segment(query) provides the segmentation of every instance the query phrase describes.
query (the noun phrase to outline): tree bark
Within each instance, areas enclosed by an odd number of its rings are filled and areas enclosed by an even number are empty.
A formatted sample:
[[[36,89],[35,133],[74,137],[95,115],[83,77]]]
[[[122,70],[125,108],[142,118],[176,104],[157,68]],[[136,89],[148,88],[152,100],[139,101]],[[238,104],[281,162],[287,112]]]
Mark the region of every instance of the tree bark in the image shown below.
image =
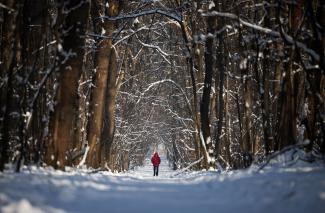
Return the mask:
[[[321,151],[324,155],[325,151],[325,125],[324,120],[325,106],[324,101],[325,61],[324,57],[325,43],[325,14],[324,16],[325,8],[325,1],[321,1],[317,2],[317,8],[314,13],[313,4],[311,1],[307,1],[307,11],[309,20],[312,24],[313,34],[313,38],[310,42],[310,46],[311,46],[316,50],[320,57],[319,65],[319,69],[306,70],[306,77],[307,81],[310,86],[306,92],[308,107],[306,118],[307,122],[305,122],[306,128],[306,134],[310,142],[309,146],[307,147],[310,152],[316,142],[321,148]]]
[[[285,73],[281,76],[283,76],[283,83],[279,99],[280,103],[280,107],[279,114],[277,120],[278,124],[277,129],[276,141],[277,145],[276,149],[280,150],[286,146],[291,145],[296,143],[297,131],[297,117],[298,113],[297,111],[298,95],[299,81],[301,81],[303,77],[298,73],[294,73],[295,67],[295,63],[297,60],[297,56],[294,47],[291,47],[288,53],[289,60],[285,65]],[[289,21],[290,31],[294,38],[299,30],[302,14],[302,5],[304,0],[298,0],[295,5],[290,8]]]
[[[214,37],[216,22],[216,17],[207,17],[207,36],[206,41],[205,64],[205,75],[203,92],[202,99],[200,104],[201,122],[201,130],[202,134],[201,139],[203,144],[204,143],[209,156],[208,161],[207,169],[211,168],[215,168],[215,163],[213,145],[211,138],[210,125],[210,95],[211,91],[212,77],[215,72],[214,67],[215,64],[214,55],[215,44]]]
[[[78,114],[78,83],[83,67],[83,62],[85,51],[85,36],[89,15],[90,1],[86,0],[68,0],[63,2],[64,4],[62,13],[66,16],[64,20],[64,25],[62,35],[62,50],[59,46],[59,61],[56,62],[59,69],[59,86],[56,99],[58,104],[55,107],[54,115],[51,119],[52,124],[50,132],[50,141],[53,145],[49,144],[48,149],[48,154],[54,155],[47,159],[53,159],[48,163],[56,168],[64,169],[66,165],[69,165],[71,161],[69,154],[70,148],[76,139]],[[53,148],[55,150],[49,150]]]
[[[103,129],[101,137],[101,149],[102,155],[101,166],[104,167],[105,165],[109,160],[109,156],[111,151],[111,147],[114,139],[115,125],[115,108],[116,104],[117,86],[117,65],[116,50],[112,48],[111,51],[110,49],[111,53],[109,64],[110,71],[108,75],[107,84],[107,89],[105,99],[104,116],[104,120]]]
[[[220,142],[221,144],[220,136],[221,138],[222,131],[224,112],[224,100],[223,96],[224,90],[223,91],[224,84],[225,64],[225,50],[224,37],[223,32],[221,32],[217,35],[218,41],[219,46],[218,44],[217,54],[218,64],[217,63],[218,70],[215,74],[215,87],[217,92],[218,90],[218,97],[216,100],[216,116],[218,121],[217,123],[217,127],[215,135],[215,158],[217,159],[218,155],[219,147]],[[224,25],[224,20],[221,18],[218,24],[218,29],[220,32],[220,30]],[[229,141],[225,140],[226,146],[226,152],[230,151],[229,150]],[[219,3],[219,10],[223,9]],[[228,112],[228,103],[226,103],[227,110]],[[228,96],[228,91],[227,93],[227,98]],[[229,160],[230,158],[230,153],[229,155]]]
[[[101,41],[98,41],[98,45],[95,57],[96,74],[94,79],[96,87],[92,91],[91,96],[90,111],[91,117],[89,118],[88,135],[88,146],[90,147],[86,162],[87,165],[97,169],[106,163],[101,161],[104,159],[109,159],[108,154],[109,149],[113,141],[115,124],[115,112],[116,86],[116,53],[112,46],[112,37],[115,27],[115,23],[112,21],[105,21],[107,22],[97,23],[95,27],[98,33],[102,28],[106,32],[102,35],[108,37]],[[109,1],[108,16],[113,17],[118,15],[120,10],[120,1],[114,0]],[[100,17],[99,10],[102,1],[95,1],[92,11],[94,18]],[[108,137],[107,138],[103,138],[102,131],[109,131],[103,135]],[[106,117],[107,126],[104,125],[104,120]],[[103,127],[108,128],[107,130],[103,130]],[[106,154],[103,157],[102,153]]]
[[[5,163],[7,163],[9,159],[9,149],[10,135],[9,131],[13,125],[12,124],[11,113],[13,109],[13,78],[14,80],[13,71],[13,66],[16,50],[15,43],[14,38],[15,38],[14,34],[16,29],[16,17],[19,11],[13,11],[5,9],[3,12],[4,22],[2,26],[1,48],[0,69],[0,79],[7,79],[7,81],[0,85],[0,100],[1,104],[0,113],[0,135],[0,171],[4,170]],[[12,9],[17,10],[16,5],[17,4],[15,0],[6,0],[3,4]]]
[[[187,59],[187,67],[189,71],[191,79],[192,90],[193,100],[192,104],[193,112],[194,127],[196,131],[195,135],[194,136],[196,151],[197,159],[198,160],[200,155],[200,151],[201,151],[204,157],[204,166],[207,167],[207,161],[208,157],[206,149],[204,148],[205,146],[200,139],[200,133],[201,129],[200,126],[200,122],[198,110],[198,104],[197,91],[196,80],[194,70],[193,52],[189,44],[189,33],[186,29],[186,26],[184,22],[181,23],[182,34],[184,41],[186,44],[187,49],[189,56]]]

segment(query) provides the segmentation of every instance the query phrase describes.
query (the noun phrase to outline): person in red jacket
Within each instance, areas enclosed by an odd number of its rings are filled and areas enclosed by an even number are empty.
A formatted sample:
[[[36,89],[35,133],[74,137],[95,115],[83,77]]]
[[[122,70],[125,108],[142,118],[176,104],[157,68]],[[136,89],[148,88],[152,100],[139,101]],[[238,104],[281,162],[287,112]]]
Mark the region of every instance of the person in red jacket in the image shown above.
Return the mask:
[[[158,171],[159,165],[161,161],[159,156],[157,152],[154,152],[154,154],[151,159],[151,161],[153,165],[154,175],[152,176],[158,176]]]

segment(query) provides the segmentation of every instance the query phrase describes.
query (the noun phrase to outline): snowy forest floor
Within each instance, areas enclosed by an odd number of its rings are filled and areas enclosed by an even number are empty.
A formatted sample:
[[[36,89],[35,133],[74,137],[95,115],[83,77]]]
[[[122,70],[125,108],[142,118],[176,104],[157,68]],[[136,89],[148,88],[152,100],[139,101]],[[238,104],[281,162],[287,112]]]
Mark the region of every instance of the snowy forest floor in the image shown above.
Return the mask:
[[[308,212],[325,213],[325,167],[320,164],[296,164],[292,166],[283,166],[267,168],[260,172],[253,169],[220,173],[203,171],[195,172],[179,173],[170,169],[163,156],[158,177],[153,177],[150,162],[147,158],[144,168],[140,167],[132,171],[121,173],[102,172],[92,173],[82,170],[73,170],[65,172],[33,167],[24,168],[20,174],[7,170],[0,174],[0,212],[39,213],[87,212],[91,213],[100,212],[111,212],[140,213],[153,212],[157,213],[174,212],[198,213],[213,212],[250,212]]]

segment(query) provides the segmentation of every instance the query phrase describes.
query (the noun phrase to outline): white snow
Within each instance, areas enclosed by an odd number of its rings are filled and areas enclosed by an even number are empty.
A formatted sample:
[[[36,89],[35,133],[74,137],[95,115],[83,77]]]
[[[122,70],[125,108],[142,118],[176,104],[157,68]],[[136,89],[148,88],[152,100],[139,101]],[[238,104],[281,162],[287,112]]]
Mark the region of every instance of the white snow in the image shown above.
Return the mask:
[[[63,51],[63,47],[62,47],[61,43],[58,43],[58,50],[59,52]]]
[[[209,10],[213,9],[215,6],[214,1],[211,1],[209,5]]]
[[[84,154],[82,159],[78,165],[78,168],[82,167],[84,164],[86,160],[87,155],[89,150],[89,146],[87,146],[85,152],[85,154]]]
[[[106,31],[104,28],[101,28],[101,36],[105,35]]]
[[[241,70],[243,70],[247,69],[248,63],[247,59],[245,58],[240,61],[240,65],[239,66]]]
[[[324,165],[310,164],[296,164],[292,166],[277,166],[267,167],[259,173],[253,168],[245,170],[220,173],[209,171],[189,172],[181,171],[172,171],[168,166],[166,159],[163,155],[158,177],[153,177],[151,164],[149,158],[145,162],[145,166],[137,168],[133,171],[122,173],[102,172],[92,173],[88,170],[69,169],[67,172],[57,171],[47,168],[25,167],[21,173],[15,173],[9,170],[0,174],[0,212],[7,213],[40,213],[44,212],[55,213],[74,212],[78,213],[89,212],[114,212],[138,213],[153,212],[157,213],[184,212],[188,213],[243,212],[253,213],[262,212],[302,212],[325,213],[325,170]]]

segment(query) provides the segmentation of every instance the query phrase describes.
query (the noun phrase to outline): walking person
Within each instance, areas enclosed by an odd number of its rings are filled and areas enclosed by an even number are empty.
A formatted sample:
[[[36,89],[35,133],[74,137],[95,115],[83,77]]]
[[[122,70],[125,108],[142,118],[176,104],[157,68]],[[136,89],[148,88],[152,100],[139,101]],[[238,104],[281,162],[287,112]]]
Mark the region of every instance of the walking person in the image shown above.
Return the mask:
[[[158,173],[159,165],[161,161],[159,156],[157,152],[154,152],[154,154],[151,159],[152,165],[153,163],[153,167],[154,175],[152,176],[158,176]]]

